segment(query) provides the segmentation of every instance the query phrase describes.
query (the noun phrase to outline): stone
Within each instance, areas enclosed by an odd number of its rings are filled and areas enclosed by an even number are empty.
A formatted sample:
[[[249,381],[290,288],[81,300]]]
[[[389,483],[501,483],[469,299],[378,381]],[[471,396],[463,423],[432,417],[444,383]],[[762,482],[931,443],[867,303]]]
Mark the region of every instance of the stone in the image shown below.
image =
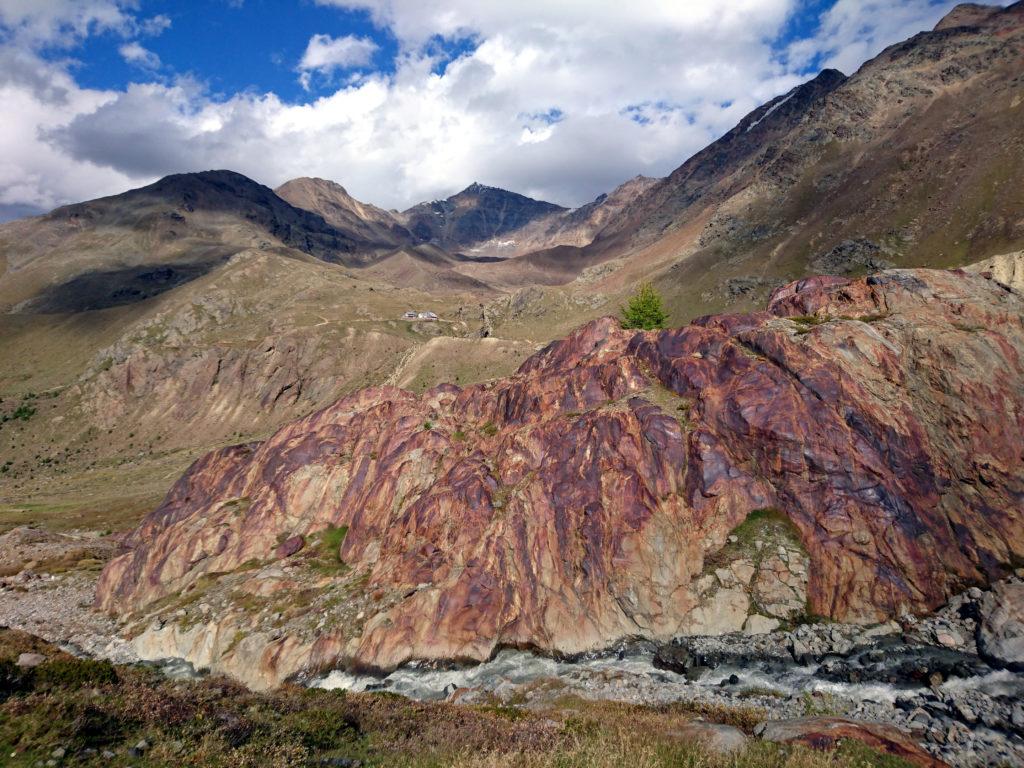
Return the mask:
[[[733,562],[730,566],[731,570],[739,584],[748,585],[753,577],[757,570],[754,564],[750,561],[746,559],[741,559]]]
[[[798,637],[794,636],[790,638],[789,649],[792,656],[796,662],[801,663],[808,657],[813,655],[811,646],[804,640]]]
[[[959,648],[963,646],[965,640],[955,630],[949,629],[941,630],[936,633],[936,642],[941,646],[953,649]]]
[[[290,557],[302,550],[305,544],[304,536],[297,535],[288,538],[279,545],[275,550],[274,555],[279,559],[284,559]]]
[[[1024,583],[1016,582],[1002,582],[993,586],[992,590],[982,598],[980,609],[981,619],[977,631],[977,640],[979,652],[983,657],[999,665],[1015,669],[1024,669]]]
[[[763,560],[753,585],[752,593],[755,600],[768,615],[779,618],[788,619],[802,612],[806,605],[806,581],[794,580],[794,585],[790,584],[791,573],[787,564],[776,555]]]
[[[28,668],[33,668],[45,662],[46,658],[43,654],[27,652],[19,654],[16,663],[17,667]]]
[[[757,614],[752,614],[747,619],[743,627],[743,632],[749,635],[767,634],[776,630],[781,624],[780,620]]]
[[[767,721],[759,734],[764,741],[784,743],[799,743],[814,749],[831,751],[837,748],[841,741],[848,739],[859,741],[885,754],[892,755],[921,768],[948,768],[946,763],[928,753],[908,734],[889,724],[852,720],[835,717],[807,717],[792,719]]]
[[[1014,727],[1020,729],[1024,729],[1024,705],[1020,702],[1016,702],[1013,706],[1011,717],[1011,721]]]
[[[898,634],[901,630],[900,625],[894,621],[889,621],[867,628],[862,631],[862,636],[866,639],[873,639],[884,636]]]
[[[730,588],[738,586],[738,582],[734,573],[731,569],[723,568],[715,569],[715,574],[718,580],[723,587]]]
[[[694,721],[672,729],[671,734],[684,740],[697,742],[708,751],[718,754],[727,754],[743,750],[747,745],[749,740],[745,734],[737,728],[728,725],[702,722]]]
[[[750,607],[750,598],[744,590],[736,588],[734,589],[721,589],[713,593],[709,599],[692,611],[686,629],[689,634],[713,635],[739,631],[743,628]]]
[[[921,723],[922,725],[926,725],[931,721],[932,717],[924,708],[917,707],[909,714],[909,720],[915,722]]]
[[[963,702],[959,701],[955,701],[952,707],[961,720],[970,723],[974,723],[978,721],[978,716],[970,706]]]

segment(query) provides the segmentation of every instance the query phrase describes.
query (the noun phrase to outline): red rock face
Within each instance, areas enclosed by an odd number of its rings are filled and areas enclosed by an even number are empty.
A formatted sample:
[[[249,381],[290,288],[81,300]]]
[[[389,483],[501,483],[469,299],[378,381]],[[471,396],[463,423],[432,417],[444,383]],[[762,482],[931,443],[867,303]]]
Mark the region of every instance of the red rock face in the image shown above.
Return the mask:
[[[208,575],[284,556],[289,539],[312,536],[329,525],[349,527],[340,558],[367,577],[367,588],[402,595],[369,619],[342,651],[325,636],[320,644],[358,664],[388,669],[411,658],[485,659],[501,644],[580,652],[632,634],[662,639],[686,631],[696,599],[692,583],[732,530],[754,510],[773,506],[792,519],[810,556],[809,610],[840,620],[868,621],[935,607],[964,585],[987,583],[1024,554],[1024,299],[991,280],[956,271],[891,271],[860,280],[826,277],[806,279],[777,290],[764,313],[707,317],[681,329],[647,333],[624,332],[612,318],[596,320],[535,355],[513,377],[467,388],[441,386],[420,397],[391,387],[363,390],[282,429],[265,442],[223,449],[199,460],[130,537],[131,551],[107,565],[97,598],[105,609],[125,611],[145,606]]]

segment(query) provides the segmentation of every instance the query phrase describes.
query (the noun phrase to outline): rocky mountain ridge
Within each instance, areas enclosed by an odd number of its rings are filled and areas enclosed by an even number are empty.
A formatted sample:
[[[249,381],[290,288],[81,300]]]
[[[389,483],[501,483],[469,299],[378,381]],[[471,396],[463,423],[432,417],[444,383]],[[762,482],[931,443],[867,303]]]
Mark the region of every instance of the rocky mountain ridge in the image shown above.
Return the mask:
[[[580,275],[607,264],[601,279],[589,282],[589,290],[611,292],[639,280],[653,278],[675,312],[686,316],[696,301],[711,310],[755,307],[772,287],[813,271],[824,260],[833,274],[863,274],[866,268],[859,257],[848,262],[825,257],[844,242],[862,242],[893,266],[954,267],[1019,248],[1024,241],[1021,214],[1024,202],[1011,180],[1020,176],[1024,142],[1024,79],[1024,6],[1019,2],[1004,8],[971,6],[953,10],[939,26],[888,48],[848,77],[831,70],[754,110],[723,136],[638,197],[585,247],[531,255],[525,258],[554,282],[575,286]]]
[[[590,244],[601,231],[618,217],[629,204],[661,180],[639,175],[619,185],[613,190],[578,208],[558,211],[535,219],[522,226],[499,237],[476,245],[472,252],[505,257],[512,257],[561,246],[584,246]]]

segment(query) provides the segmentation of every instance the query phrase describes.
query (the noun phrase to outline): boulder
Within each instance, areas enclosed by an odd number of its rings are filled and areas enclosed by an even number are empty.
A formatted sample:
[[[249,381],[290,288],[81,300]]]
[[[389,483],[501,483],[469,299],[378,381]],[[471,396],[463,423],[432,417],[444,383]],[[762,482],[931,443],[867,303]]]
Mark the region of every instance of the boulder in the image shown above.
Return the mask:
[[[739,751],[745,748],[749,740],[745,734],[734,726],[698,721],[694,721],[673,729],[670,735],[677,736],[682,740],[697,742],[705,749],[711,752],[719,754],[726,754]]]
[[[742,588],[720,589],[714,592],[708,600],[696,608],[691,614],[685,630],[690,634],[713,635],[738,631],[743,628],[750,606],[750,598]]]
[[[981,617],[977,631],[977,640],[979,653],[990,662],[1013,669],[1024,669],[1024,582],[1002,582],[993,586],[992,590],[982,598],[980,609]]]
[[[297,535],[288,538],[279,545],[275,550],[275,556],[280,559],[290,557],[302,550],[305,544],[304,536]]]
[[[749,635],[767,634],[776,630],[781,624],[780,620],[757,614],[749,616],[743,626],[743,632]]]
[[[594,320],[532,356],[514,375],[471,387],[441,386],[419,395],[389,386],[361,390],[280,429],[266,440],[223,448],[199,459],[125,542],[127,551],[107,564],[97,591],[98,606],[121,613],[159,611],[162,599],[201,584],[206,605],[225,605],[233,594],[217,592],[223,575],[282,557],[281,537],[312,536],[330,526],[348,527],[338,555],[347,568],[318,569],[313,546],[287,556],[289,578],[322,591],[349,578],[359,591],[339,592],[336,620],[301,628],[302,648],[329,649],[357,667],[387,670],[414,659],[486,660],[502,645],[579,654],[636,634],[661,642],[684,632],[738,632],[749,614],[747,587],[763,597],[779,619],[801,609],[844,622],[871,623],[935,609],[966,583],[988,584],[1015,562],[1024,533],[1023,421],[1006,415],[1024,412],[1024,298],[989,280],[957,271],[895,269],[859,279],[817,276],[774,290],[765,312],[704,317],[680,329],[628,332],[613,317]],[[696,586],[735,530],[757,509],[787,517],[803,553],[797,560],[765,538],[758,553],[757,589],[732,572],[742,586],[703,596]],[[252,662],[275,666],[265,679],[280,679],[315,661],[297,651],[287,664],[269,643]],[[379,595],[350,613],[344,600]],[[314,663],[333,664],[325,649]],[[218,609],[208,621],[228,621]]]
[[[46,661],[46,658],[43,654],[27,652],[19,654],[16,663],[18,667],[27,668],[32,668],[38,666]]]
[[[927,752],[908,734],[891,725],[873,722],[857,721],[834,717],[808,717],[792,719],[769,721],[758,726],[754,732],[766,741],[785,743],[799,743],[814,749],[831,751],[838,747],[840,742],[847,739],[859,741],[885,754],[896,756],[920,768],[949,768],[947,764]]]

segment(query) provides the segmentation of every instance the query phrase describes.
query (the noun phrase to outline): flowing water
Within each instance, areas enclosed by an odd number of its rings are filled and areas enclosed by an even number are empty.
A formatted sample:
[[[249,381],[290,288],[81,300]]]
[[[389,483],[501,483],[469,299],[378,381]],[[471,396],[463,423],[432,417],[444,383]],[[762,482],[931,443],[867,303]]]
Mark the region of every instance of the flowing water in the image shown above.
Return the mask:
[[[657,688],[670,697],[687,698],[686,694],[700,689],[737,692],[754,689],[788,696],[809,693],[829,694],[854,701],[894,702],[897,696],[927,689],[924,685],[911,683],[900,685],[877,682],[849,683],[829,681],[816,676],[821,665],[787,665],[783,669],[754,662],[748,665],[725,665],[703,672],[693,680],[674,672],[656,668],[653,663],[654,653],[649,650],[607,655],[576,661],[562,661],[518,650],[502,650],[492,660],[478,665],[453,669],[439,669],[419,664],[407,665],[383,677],[352,674],[338,669],[311,682],[312,687],[357,691],[382,690],[421,700],[444,699],[456,688],[491,690],[507,684],[520,685],[552,677],[600,693],[600,685],[614,679],[631,679],[635,686]],[[947,680],[938,690],[979,690],[991,696],[1024,697],[1024,676],[1006,671],[993,671],[987,674]]]

